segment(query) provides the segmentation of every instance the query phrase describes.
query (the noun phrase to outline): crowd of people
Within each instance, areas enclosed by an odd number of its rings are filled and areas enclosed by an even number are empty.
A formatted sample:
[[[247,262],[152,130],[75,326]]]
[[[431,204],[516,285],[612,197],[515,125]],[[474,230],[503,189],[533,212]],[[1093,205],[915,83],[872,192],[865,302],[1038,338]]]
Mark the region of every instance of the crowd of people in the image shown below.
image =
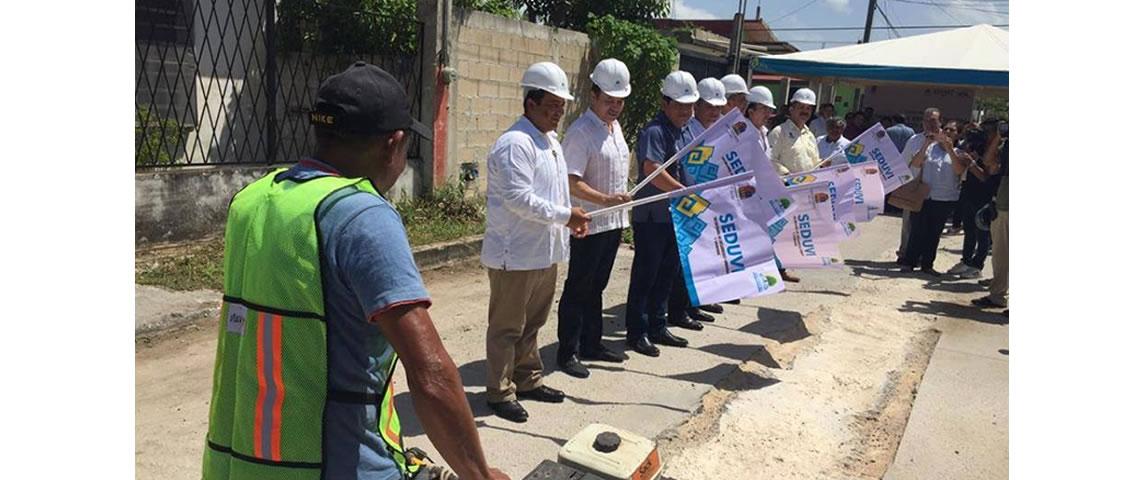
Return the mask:
[[[399,478],[414,475],[422,463],[403,448],[391,383],[397,360],[402,358],[412,398],[425,432],[450,466],[464,478],[506,478],[487,464],[456,367],[442,344],[427,309],[431,302],[414,262],[399,215],[383,196],[404,170],[411,135],[430,138],[431,130],[413,119],[403,87],[379,67],[360,62],[322,82],[310,119],[316,130],[317,152],[290,168],[271,172],[234,195],[226,226],[225,291],[203,478],[272,478],[316,470],[337,477]],[[671,157],[726,114],[738,109],[761,133],[759,142],[779,175],[792,175],[818,168],[875,120],[871,108],[836,118],[833,104],[816,105],[816,93],[805,87],[794,92],[780,116],[771,91],[735,75],[697,80],[686,71],[673,71],[662,80],[659,112],[637,134],[632,159],[619,119],[631,90],[629,69],[618,59],[605,59],[593,69],[587,110],[558,138],[555,133],[573,96],[565,71],[552,62],[535,63],[522,74],[522,115],[492,146],[487,157],[487,215],[481,257],[490,285],[486,339],[486,402],[495,415],[517,423],[530,416],[519,400],[561,403],[566,394],[544,384],[538,336],[553,308],[559,264],[569,262],[557,313],[558,369],[584,379],[591,373],[582,360],[623,363],[628,357],[602,344],[603,292],[608,284],[624,228],[632,228],[635,250],[626,296],[625,341],[628,350],[650,357],[662,356],[661,346],[685,348],[689,343],[669,327],[698,331],[724,309],[721,305],[692,305],[684,284],[668,199],[598,216],[587,212],[629,202],[629,172],[648,185],[631,196],[636,200],[696,184],[679,162],[655,174]],[[968,245],[953,273],[976,277],[992,243],[994,273],[989,295],[974,302],[982,307],[1005,305],[1008,280],[1008,141],[998,123],[984,123],[975,131],[956,121],[944,122],[933,107],[924,113],[921,133],[914,134],[897,115],[880,119],[919,179],[933,187],[921,210],[907,213],[899,259],[904,268],[941,276],[933,267],[943,226],[955,207],[962,216]],[[780,267],[784,282],[800,280]]]

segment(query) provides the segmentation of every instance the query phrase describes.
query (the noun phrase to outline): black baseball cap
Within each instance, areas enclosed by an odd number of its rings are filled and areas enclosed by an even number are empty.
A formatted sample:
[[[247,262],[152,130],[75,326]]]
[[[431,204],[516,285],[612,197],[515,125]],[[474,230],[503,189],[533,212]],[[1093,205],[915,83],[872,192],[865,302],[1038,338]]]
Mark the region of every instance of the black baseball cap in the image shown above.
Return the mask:
[[[402,85],[391,74],[376,66],[360,60],[342,72],[326,78],[319,87],[310,120],[312,125],[340,132],[365,135],[386,133],[398,130],[410,130],[426,139],[431,139],[431,129],[412,117],[408,97]]]

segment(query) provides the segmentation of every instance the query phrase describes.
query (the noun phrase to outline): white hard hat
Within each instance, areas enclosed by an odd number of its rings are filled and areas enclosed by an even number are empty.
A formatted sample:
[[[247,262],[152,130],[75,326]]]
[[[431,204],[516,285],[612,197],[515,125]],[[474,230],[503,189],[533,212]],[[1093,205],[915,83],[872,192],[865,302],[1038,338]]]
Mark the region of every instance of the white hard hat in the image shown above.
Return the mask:
[[[748,93],[748,88],[745,79],[739,75],[735,74],[728,74],[719,80],[724,84],[727,95],[732,95],[738,93]]]
[[[812,106],[816,106],[816,95],[810,88],[800,88],[792,96],[790,103],[795,103],[797,102]]]
[[[776,108],[774,104],[772,92],[767,87],[763,86],[754,86],[749,91],[746,98],[749,103],[758,103],[774,110]]]
[[[522,78],[521,85],[525,89],[541,89],[562,98],[566,100],[573,100],[574,98],[569,91],[568,82],[566,74],[557,64],[550,62],[540,62],[532,65],[525,71]]]
[[[589,77],[594,84],[598,86],[600,90],[611,97],[622,98],[629,96],[631,92],[630,81],[630,73],[626,65],[619,60],[612,58],[607,58],[598,63]]]
[[[726,92],[724,84],[719,80],[711,76],[700,81],[697,86],[698,92],[701,99],[713,106],[722,106],[727,104]]]
[[[661,91],[666,96],[680,103],[694,103],[700,98],[697,91],[697,84],[695,78],[688,72],[679,70],[670,73],[665,77]]]

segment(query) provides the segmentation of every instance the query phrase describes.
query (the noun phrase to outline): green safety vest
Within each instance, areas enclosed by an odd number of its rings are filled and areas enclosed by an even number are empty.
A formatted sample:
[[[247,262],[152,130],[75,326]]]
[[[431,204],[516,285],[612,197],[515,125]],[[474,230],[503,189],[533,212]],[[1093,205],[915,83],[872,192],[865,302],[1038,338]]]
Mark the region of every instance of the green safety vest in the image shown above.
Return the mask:
[[[326,176],[303,181],[275,180],[281,168],[243,188],[231,201],[225,232],[224,269],[224,301],[221,313],[202,479],[207,480],[320,480],[323,470],[323,415],[326,399],[376,405],[381,419],[376,427],[394,461],[406,477],[413,476],[420,466],[408,461],[403,449],[399,421],[393,405],[392,374],[398,360],[394,350],[384,361],[386,371],[381,395],[353,392],[329,391],[324,297],[316,215],[319,204],[328,197],[361,191],[379,195],[367,179]]]

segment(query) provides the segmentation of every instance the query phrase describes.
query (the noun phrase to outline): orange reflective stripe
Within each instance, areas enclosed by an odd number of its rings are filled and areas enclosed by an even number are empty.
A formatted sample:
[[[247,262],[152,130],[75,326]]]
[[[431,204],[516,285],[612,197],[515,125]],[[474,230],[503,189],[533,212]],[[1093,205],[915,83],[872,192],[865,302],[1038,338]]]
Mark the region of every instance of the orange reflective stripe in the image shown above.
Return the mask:
[[[285,392],[285,388],[282,376],[283,369],[282,362],[282,317],[274,314],[271,319],[272,331],[273,376],[276,395],[275,394],[272,412],[271,449],[271,458],[276,461],[281,461],[281,426],[283,402]]]
[[[257,323],[258,329],[256,347],[256,366],[258,385],[258,390],[257,399],[254,405],[253,450],[253,455],[260,458],[264,457],[262,437],[263,424],[262,405],[266,397],[266,379],[263,373],[265,361],[263,343],[265,325],[263,312],[257,312]]]
[[[387,396],[385,400],[387,404],[386,411],[384,418],[384,433],[385,435],[393,445],[400,445],[400,441],[399,434],[392,429],[395,417],[394,404],[394,389],[393,385],[394,381],[394,377],[389,379]]]

